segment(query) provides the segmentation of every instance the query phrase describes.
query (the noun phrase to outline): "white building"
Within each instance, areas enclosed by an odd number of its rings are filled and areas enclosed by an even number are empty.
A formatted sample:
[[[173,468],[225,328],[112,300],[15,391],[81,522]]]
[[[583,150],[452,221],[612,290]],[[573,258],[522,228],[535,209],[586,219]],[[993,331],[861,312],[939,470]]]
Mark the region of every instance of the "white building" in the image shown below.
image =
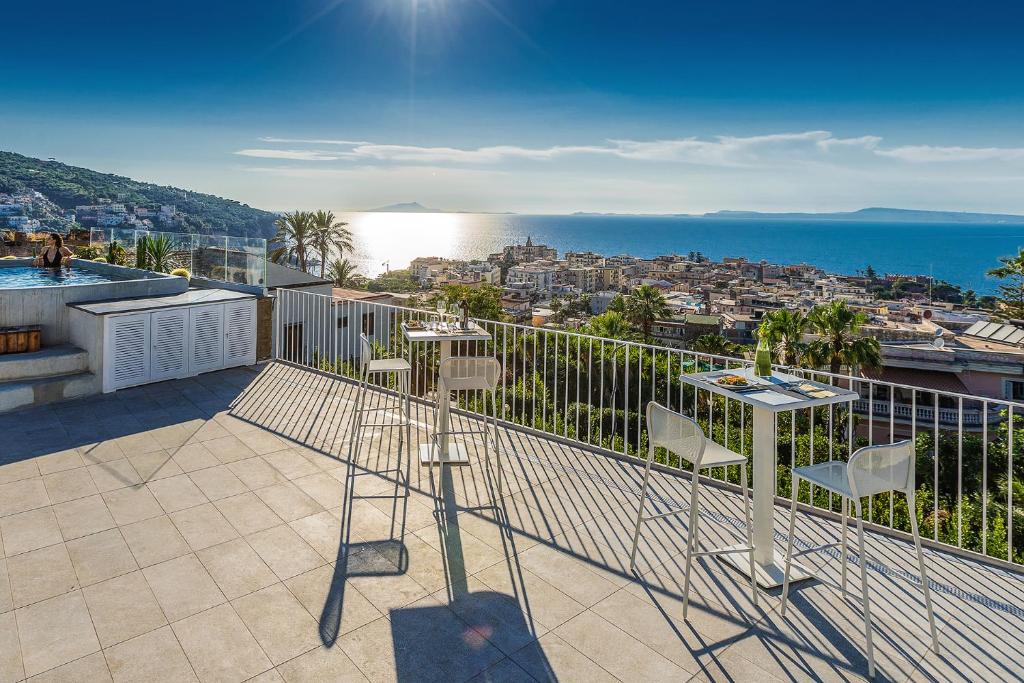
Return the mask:
[[[540,292],[545,292],[551,290],[554,284],[557,269],[552,265],[545,262],[537,262],[530,264],[515,266],[509,269],[506,280],[507,284],[520,284],[529,285],[530,289]]]

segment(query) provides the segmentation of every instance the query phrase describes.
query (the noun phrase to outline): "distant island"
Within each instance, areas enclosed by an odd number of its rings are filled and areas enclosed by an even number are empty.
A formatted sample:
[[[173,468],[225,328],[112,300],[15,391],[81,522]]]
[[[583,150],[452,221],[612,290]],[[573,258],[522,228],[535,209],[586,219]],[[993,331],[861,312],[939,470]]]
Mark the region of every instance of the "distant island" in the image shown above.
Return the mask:
[[[381,207],[366,210],[365,212],[383,212],[406,213],[450,213],[439,209],[426,207],[415,201],[413,202],[397,203]]]

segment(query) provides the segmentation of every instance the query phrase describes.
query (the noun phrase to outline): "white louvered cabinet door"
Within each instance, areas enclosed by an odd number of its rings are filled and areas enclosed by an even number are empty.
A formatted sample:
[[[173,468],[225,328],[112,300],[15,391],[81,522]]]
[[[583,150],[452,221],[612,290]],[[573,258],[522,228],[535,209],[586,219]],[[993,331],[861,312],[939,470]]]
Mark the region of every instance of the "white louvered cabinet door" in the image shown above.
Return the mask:
[[[188,352],[189,308],[175,308],[170,310],[156,311],[151,314],[151,338],[150,381],[157,381],[184,377],[188,375]]]
[[[256,361],[256,307],[254,299],[224,304],[224,367],[231,367],[245,365],[253,365]]]
[[[150,375],[150,313],[108,317],[106,323],[106,340],[104,356],[103,390],[107,392],[148,382]]]
[[[222,304],[199,306],[190,308],[189,331],[189,374],[194,375],[218,369],[223,367],[224,355],[224,340],[223,336],[224,326],[223,312],[224,308]]]

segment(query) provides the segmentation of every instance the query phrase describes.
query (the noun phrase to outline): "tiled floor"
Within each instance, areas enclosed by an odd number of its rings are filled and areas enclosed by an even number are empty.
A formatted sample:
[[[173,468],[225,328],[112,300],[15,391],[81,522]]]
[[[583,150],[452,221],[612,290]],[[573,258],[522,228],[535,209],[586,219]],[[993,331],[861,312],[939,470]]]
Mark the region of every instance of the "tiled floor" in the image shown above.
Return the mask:
[[[682,549],[688,515],[651,523],[643,539],[636,576],[627,566],[640,469],[632,465],[513,431],[504,432],[503,497],[496,496],[496,468],[486,469],[474,445],[473,465],[446,469],[441,479],[402,456],[396,429],[374,428],[356,445],[348,441],[352,384],[283,366],[270,366],[258,372],[238,369],[0,417],[0,680],[233,681],[463,680],[514,681],[854,680],[866,674],[856,567],[849,599],[823,580],[799,584],[785,619],[778,614],[779,590],[763,593],[755,608],[745,580],[713,559],[697,563],[688,621],[681,617]],[[1019,576],[929,550],[943,653],[931,653],[911,548],[876,536],[870,538],[878,678],[897,680],[1012,680],[1024,674],[1024,584]],[[726,543],[740,516],[737,496],[713,490],[701,527],[706,545]],[[836,538],[836,526],[801,517],[797,539],[815,544]],[[654,492],[665,499],[686,500],[687,481],[658,474]],[[825,580],[838,579],[838,558],[831,550],[805,557]],[[421,408],[413,441],[423,441],[431,413]]]

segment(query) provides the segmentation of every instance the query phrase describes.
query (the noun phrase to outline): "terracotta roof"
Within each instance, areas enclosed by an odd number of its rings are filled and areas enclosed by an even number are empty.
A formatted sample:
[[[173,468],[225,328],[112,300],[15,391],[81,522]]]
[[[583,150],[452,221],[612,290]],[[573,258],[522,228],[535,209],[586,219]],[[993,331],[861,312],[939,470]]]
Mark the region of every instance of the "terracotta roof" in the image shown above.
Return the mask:
[[[932,370],[892,367],[884,367],[880,369],[862,371],[862,375],[867,378],[887,382],[918,387],[929,390],[966,394],[970,393],[956,373]]]
[[[391,295],[385,292],[371,292],[363,290],[359,290],[340,288],[333,288],[332,293],[333,297],[354,300],[367,300],[390,299]]]

